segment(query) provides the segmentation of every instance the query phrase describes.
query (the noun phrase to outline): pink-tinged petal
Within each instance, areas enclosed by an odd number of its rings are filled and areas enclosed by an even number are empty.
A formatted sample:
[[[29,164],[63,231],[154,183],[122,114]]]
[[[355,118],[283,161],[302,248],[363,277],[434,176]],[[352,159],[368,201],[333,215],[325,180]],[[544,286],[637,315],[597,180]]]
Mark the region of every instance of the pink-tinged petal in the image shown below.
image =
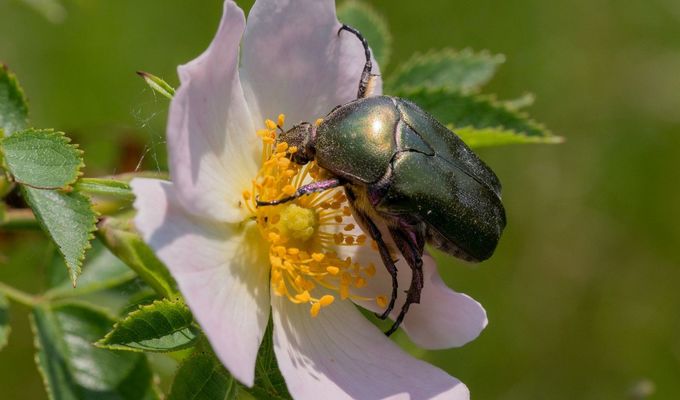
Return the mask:
[[[238,61],[239,43],[245,24],[243,12],[231,0],[224,2],[224,13],[217,34],[206,51],[194,60],[178,68],[181,84],[174,97],[170,107],[167,136],[170,162],[170,171],[180,202],[191,213],[222,221],[235,222],[242,220],[245,211],[240,206],[241,191],[250,187],[250,181],[257,171],[258,140],[238,75]]]
[[[334,0],[258,0],[250,11],[242,48],[242,63],[241,72],[247,97],[255,115],[265,118],[274,118],[280,113],[284,113],[290,126],[301,121],[313,122],[316,118],[323,117],[334,108],[356,98],[359,80],[365,61],[364,51],[360,41],[350,33],[344,31],[338,36],[338,30],[341,26],[336,17]],[[377,77],[374,94],[381,94],[381,80]],[[379,74],[379,68],[374,61],[373,73]]]
[[[274,346],[278,364],[292,396],[297,400],[318,399],[458,399],[469,399],[469,393],[464,384],[435,367],[408,355],[363,317],[351,302],[337,300],[329,306],[322,309],[316,318],[311,318],[308,307],[294,304],[285,298],[272,295],[274,331]]]
[[[424,254],[423,261],[424,284],[420,304],[412,304],[401,326],[415,344],[425,349],[442,349],[462,346],[475,339],[488,324],[486,312],[480,304],[466,294],[455,292],[447,286],[438,273],[436,263],[429,254]],[[367,280],[367,285],[360,289],[352,289],[353,294],[373,299],[377,296],[386,296],[388,300],[392,290],[391,278],[384,266],[378,252],[368,245],[360,246],[340,246],[335,249],[341,259],[349,257],[364,266],[372,263],[376,268],[375,276]],[[401,256],[396,254],[397,262],[399,288],[397,300],[390,318],[395,319],[398,315],[405,300],[405,290],[409,289],[411,278],[411,269]],[[375,301],[354,300],[359,305],[377,313],[382,313],[385,309],[379,307]],[[350,233],[357,236],[363,232],[356,226]],[[391,244],[388,233],[382,236]]]
[[[236,224],[215,223],[204,219],[199,219],[185,212],[180,203],[174,185],[170,182],[148,179],[134,179],[131,184],[137,199],[134,204],[137,211],[135,224],[145,240],[170,270],[195,317],[202,327],[219,358],[234,376],[246,385],[252,385],[254,380],[254,368],[258,349],[268,322],[270,304],[267,256],[266,250],[258,247],[257,229],[248,229]]]

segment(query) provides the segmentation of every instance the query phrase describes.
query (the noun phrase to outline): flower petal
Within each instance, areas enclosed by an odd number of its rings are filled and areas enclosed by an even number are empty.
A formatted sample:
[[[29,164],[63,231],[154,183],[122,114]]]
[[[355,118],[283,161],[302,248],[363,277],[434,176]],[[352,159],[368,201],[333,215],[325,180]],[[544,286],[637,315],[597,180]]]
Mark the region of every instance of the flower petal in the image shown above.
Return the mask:
[[[260,118],[273,118],[283,112],[292,125],[305,120],[310,122],[329,113],[334,107],[355,99],[361,74],[365,61],[365,56],[361,42],[349,32],[337,33],[341,26],[336,17],[335,0],[258,0],[250,11],[242,48],[242,74],[246,95],[255,115],[259,114]],[[381,94],[381,82],[379,76],[376,80],[374,94]],[[379,69],[374,60],[373,73],[379,74]]]
[[[179,203],[176,188],[172,183],[150,179],[134,179],[131,184],[137,198],[134,205],[137,210],[135,224],[145,240],[170,270],[195,317],[202,327],[219,358],[234,376],[246,385],[253,385],[255,360],[269,318],[269,289],[267,252],[259,247],[259,240],[251,235],[259,235],[256,229],[243,228],[238,225],[212,223],[187,214]]]
[[[257,171],[259,144],[237,71],[239,42],[244,29],[245,21],[243,13],[231,0],[224,2],[224,13],[217,34],[206,51],[196,59],[178,68],[181,84],[172,101],[170,108],[167,136],[172,180],[176,185],[177,195],[183,206],[192,213],[223,221],[235,222],[243,219],[244,211],[239,202],[243,190],[250,187],[250,181]]]
[[[421,295],[421,302],[411,306],[401,326],[415,344],[425,349],[442,349],[462,346],[476,338],[486,326],[488,322],[485,310],[479,303],[467,295],[453,291],[443,281],[438,273],[435,261],[428,253],[423,255],[424,286]],[[349,256],[354,260],[364,265],[372,262],[376,267],[376,275],[367,281],[367,286],[360,289],[354,289],[353,293],[365,297],[374,298],[381,295],[389,297],[392,289],[391,279],[382,262],[377,251],[368,246],[363,246],[359,248],[342,246],[336,250],[341,258]],[[398,297],[390,317],[394,319],[398,316],[405,299],[405,290],[409,288],[411,277],[411,269],[400,256],[397,263],[399,287]],[[356,300],[355,302],[363,307],[380,314],[384,309],[377,306],[375,301]],[[348,251],[355,251],[349,255]]]
[[[351,302],[338,300],[322,310],[315,319],[310,316],[308,307],[297,305],[280,296],[272,295],[274,331],[274,347],[279,367],[285,379],[291,395],[296,399],[382,399],[387,398],[414,399],[469,399],[469,393],[464,384],[435,367],[408,355],[363,317]]]

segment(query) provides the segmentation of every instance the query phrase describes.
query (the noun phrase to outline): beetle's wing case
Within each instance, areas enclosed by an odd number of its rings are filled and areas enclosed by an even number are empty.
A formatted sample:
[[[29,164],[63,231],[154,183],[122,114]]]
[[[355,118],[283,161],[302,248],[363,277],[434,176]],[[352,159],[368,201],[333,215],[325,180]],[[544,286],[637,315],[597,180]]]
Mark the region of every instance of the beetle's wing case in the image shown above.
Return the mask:
[[[416,217],[427,225],[429,242],[440,249],[458,257],[474,261],[480,261],[489,258],[497,245],[506,223],[504,209],[500,199],[500,183],[495,175],[458,137],[428,114],[412,103],[398,99],[394,99],[401,112],[403,126],[398,127],[396,136],[400,149],[392,160],[390,172],[381,180],[384,184],[375,206],[378,211],[386,214]]]
[[[395,102],[404,122],[410,127],[427,143],[434,149],[437,155],[444,158],[450,162],[458,165],[461,170],[488,186],[500,197],[501,191],[501,184],[494,172],[457,136],[433,117],[411,101],[395,97]]]

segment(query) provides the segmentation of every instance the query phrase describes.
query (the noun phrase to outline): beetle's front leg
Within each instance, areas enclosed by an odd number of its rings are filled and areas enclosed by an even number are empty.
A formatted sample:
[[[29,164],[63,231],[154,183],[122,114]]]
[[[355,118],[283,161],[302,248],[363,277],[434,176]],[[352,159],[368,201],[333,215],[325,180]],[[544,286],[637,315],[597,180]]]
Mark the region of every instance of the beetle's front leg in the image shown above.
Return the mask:
[[[371,79],[374,75],[372,73],[372,67],[371,52],[367,41],[359,31],[352,27],[344,24],[338,31],[338,35],[344,30],[345,30],[355,35],[362,43],[364,49],[366,60],[361,76],[357,95],[357,99],[363,98],[369,95],[368,90],[369,84]]]
[[[409,309],[411,304],[420,302],[420,296],[423,286],[424,281],[423,272],[423,263],[422,259],[424,240],[421,233],[416,230],[401,228],[390,228],[391,236],[412,270],[412,277],[410,286],[407,292],[406,300],[398,316],[389,330],[385,334],[389,336],[396,331],[403,321]]]
[[[277,200],[267,201],[261,201],[256,199],[257,206],[273,206],[285,203],[296,199],[304,195],[328,190],[342,185],[343,183],[339,178],[332,178],[325,180],[315,182],[299,187],[294,194]]]

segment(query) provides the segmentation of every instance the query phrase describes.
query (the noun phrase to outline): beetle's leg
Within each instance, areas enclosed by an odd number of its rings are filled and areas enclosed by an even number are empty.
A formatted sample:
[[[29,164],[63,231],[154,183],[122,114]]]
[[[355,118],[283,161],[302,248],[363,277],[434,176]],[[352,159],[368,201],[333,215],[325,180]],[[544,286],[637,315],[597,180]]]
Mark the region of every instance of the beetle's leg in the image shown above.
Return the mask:
[[[358,99],[363,98],[367,96],[367,90],[371,77],[373,76],[371,72],[372,68],[371,52],[367,41],[359,31],[354,28],[347,25],[343,24],[341,28],[339,29],[338,34],[339,35],[341,31],[345,30],[355,35],[362,43],[366,57],[366,61],[361,75],[357,96]]]
[[[408,311],[411,304],[420,302],[420,296],[423,286],[423,263],[422,259],[423,249],[422,243],[424,242],[417,231],[401,228],[389,228],[394,241],[409,265],[412,271],[412,277],[410,286],[407,292],[406,300],[398,316],[391,327],[385,334],[389,336],[397,330]]]
[[[331,178],[331,179],[315,182],[299,187],[294,194],[277,200],[267,201],[261,201],[256,198],[256,206],[272,206],[282,204],[296,199],[304,195],[327,190],[340,186],[343,184],[341,180],[336,178]]]
[[[390,300],[388,306],[382,314],[376,314],[377,317],[384,320],[389,316],[394,307],[398,292],[398,288],[397,269],[395,264],[395,260],[393,260],[388,247],[384,240],[380,231],[373,221],[366,215],[362,215],[362,219],[368,227],[370,236],[375,240],[382,260],[384,265],[391,277],[392,281],[392,291]]]

